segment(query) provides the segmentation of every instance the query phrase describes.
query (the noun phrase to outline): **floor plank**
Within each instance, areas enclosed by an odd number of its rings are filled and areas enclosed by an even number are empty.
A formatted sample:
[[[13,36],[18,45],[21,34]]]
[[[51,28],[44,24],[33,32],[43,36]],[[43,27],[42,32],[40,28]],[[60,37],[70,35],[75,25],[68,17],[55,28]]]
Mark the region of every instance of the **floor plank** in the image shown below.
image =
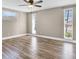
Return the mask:
[[[66,42],[58,41],[50,39],[41,38],[29,36],[22,36],[24,37],[12,38],[14,39],[3,40],[2,43],[2,59],[76,59],[76,44],[68,43]]]

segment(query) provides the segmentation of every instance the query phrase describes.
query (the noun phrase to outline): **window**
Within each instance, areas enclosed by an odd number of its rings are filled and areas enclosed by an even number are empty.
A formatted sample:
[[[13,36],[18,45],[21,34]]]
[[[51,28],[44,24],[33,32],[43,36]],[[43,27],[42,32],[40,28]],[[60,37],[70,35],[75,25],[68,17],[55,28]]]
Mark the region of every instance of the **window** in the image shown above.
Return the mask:
[[[15,12],[7,11],[3,11],[2,14],[2,16],[16,16],[16,13]]]
[[[36,34],[36,14],[34,13],[32,13],[32,34]]]
[[[73,9],[71,8],[67,8],[69,9],[65,9],[64,12],[64,38],[67,39],[73,39]]]

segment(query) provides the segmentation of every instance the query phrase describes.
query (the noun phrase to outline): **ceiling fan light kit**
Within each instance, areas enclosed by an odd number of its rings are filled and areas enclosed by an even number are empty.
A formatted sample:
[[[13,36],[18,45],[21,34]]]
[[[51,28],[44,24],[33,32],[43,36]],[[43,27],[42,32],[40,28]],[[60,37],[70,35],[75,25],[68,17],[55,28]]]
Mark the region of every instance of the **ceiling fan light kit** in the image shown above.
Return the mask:
[[[30,6],[27,6],[31,8],[35,6],[33,5],[29,5]]]

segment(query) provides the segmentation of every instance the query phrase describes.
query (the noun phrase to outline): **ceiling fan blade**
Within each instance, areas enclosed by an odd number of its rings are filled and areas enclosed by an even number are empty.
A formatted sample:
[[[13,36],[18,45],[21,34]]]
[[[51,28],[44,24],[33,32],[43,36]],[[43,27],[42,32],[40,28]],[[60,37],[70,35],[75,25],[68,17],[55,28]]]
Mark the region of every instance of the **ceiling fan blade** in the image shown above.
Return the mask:
[[[17,5],[20,6],[29,6],[27,5]]]
[[[42,3],[44,1],[41,0],[34,3],[35,4]]]
[[[30,2],[26,0],[25,0],[24,1],[28,3]]]
[[[37,7],[43,7],[40,5],[33,5]]]

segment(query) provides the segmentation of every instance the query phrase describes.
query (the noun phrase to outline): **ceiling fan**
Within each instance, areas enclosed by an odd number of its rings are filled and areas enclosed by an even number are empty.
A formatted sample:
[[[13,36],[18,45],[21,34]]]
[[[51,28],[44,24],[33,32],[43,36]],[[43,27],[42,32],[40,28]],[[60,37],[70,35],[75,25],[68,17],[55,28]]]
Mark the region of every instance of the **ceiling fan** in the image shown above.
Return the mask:
[[[42,0],[36,1],[36,2],[33,0],[25,0],[23,1],[27,3],[27,6],[26,4],[22,5],[18,5],[21,6],[25,6],[34,7],[32,6],[39,7],[43,7],[40,5],[36,5],[43,2]]]

